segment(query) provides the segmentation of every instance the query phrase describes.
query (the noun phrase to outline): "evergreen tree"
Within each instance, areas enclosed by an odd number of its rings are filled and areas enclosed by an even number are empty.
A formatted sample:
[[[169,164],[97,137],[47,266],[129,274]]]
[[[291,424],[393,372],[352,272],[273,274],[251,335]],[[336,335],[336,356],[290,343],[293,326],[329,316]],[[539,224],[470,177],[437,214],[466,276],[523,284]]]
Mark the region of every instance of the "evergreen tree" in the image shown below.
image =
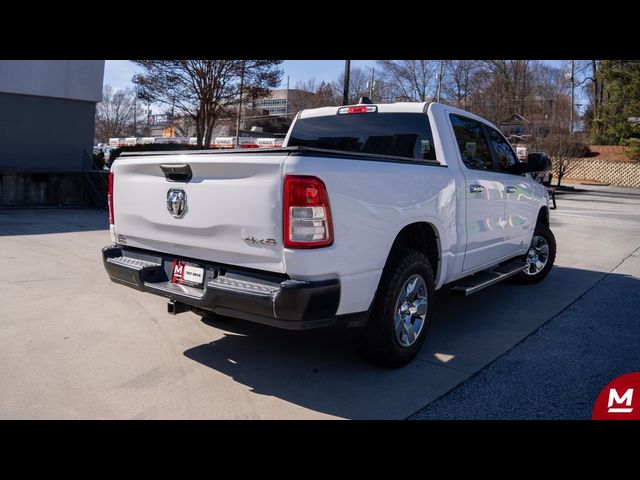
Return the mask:
[[[599,130],[603,136],[602,140],[608,143],[619,143],[629,138],[640,138],[640,123],[630,122],[628,117],[640,117],[640,60],[602,60],[598,75],[604,85],[604,100],[601,110],[600,120],[601,124]]]

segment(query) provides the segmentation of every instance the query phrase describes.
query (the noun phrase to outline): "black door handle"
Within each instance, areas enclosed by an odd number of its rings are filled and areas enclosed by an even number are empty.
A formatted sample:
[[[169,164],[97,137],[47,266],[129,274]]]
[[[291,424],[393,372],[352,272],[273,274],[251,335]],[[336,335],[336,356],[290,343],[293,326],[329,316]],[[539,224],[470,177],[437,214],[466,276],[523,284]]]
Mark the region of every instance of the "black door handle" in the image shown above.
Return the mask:
[[[193,176],[191,168],[189,164],[166,164],[160,166],[167,180],[171,182],[182,182],[186,183],[190,181]]]

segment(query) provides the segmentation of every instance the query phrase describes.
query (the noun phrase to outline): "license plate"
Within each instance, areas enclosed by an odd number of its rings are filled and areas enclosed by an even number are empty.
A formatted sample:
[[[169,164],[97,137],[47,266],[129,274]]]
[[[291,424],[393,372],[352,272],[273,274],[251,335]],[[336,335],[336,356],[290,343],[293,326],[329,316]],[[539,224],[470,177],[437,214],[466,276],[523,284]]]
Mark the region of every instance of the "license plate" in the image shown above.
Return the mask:
[[[195,287],[202,288],[204,283],[205,270],[196,264],[186,262],[178,260],[174,260],[172,263],[172,272],[171,283],[175,283]]]

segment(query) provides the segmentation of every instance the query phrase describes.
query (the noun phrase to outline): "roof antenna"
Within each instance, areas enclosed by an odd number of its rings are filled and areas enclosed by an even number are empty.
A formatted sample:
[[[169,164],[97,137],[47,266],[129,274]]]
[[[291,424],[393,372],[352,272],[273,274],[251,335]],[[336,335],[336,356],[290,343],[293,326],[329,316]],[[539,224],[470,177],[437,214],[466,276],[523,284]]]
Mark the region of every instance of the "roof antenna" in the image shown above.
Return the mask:
[[[358,104],[373,104],[373,103],[370,98],[366,96],[362,96],[358,101]]]

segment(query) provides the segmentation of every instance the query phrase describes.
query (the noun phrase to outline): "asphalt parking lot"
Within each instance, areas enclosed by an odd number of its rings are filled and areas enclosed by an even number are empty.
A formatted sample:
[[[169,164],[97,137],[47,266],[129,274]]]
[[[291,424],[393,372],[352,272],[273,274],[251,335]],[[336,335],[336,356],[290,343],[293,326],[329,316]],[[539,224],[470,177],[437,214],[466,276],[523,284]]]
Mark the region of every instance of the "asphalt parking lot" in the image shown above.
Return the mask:
[[[584,191],[558,194],[558,209],[552,212],[552,228],[558,240],[556,267],[545,281],[532,287],[502,283],[465,299],[440,291],[430,334],[418,359],[404,369],[388,370],[366,365],[353,351],[346,331],[336,328],[307,332],[288,332],[234,320],[211,324],[190,313],[173,316],[166,314],[166,300],[110,283],[103,268],[100,251],[109,241],[106,211],[56,209],[0,210],[0,250],[2,305],[0,312],[0,419],[119,418],[309,419],[452,418],[584,418],[600,388],[618,374],[640,369],[640,337],[637,325],[640,270],[640,189],[576,186]],[[529,407],[515,411],[509,406],[522,401]]]

